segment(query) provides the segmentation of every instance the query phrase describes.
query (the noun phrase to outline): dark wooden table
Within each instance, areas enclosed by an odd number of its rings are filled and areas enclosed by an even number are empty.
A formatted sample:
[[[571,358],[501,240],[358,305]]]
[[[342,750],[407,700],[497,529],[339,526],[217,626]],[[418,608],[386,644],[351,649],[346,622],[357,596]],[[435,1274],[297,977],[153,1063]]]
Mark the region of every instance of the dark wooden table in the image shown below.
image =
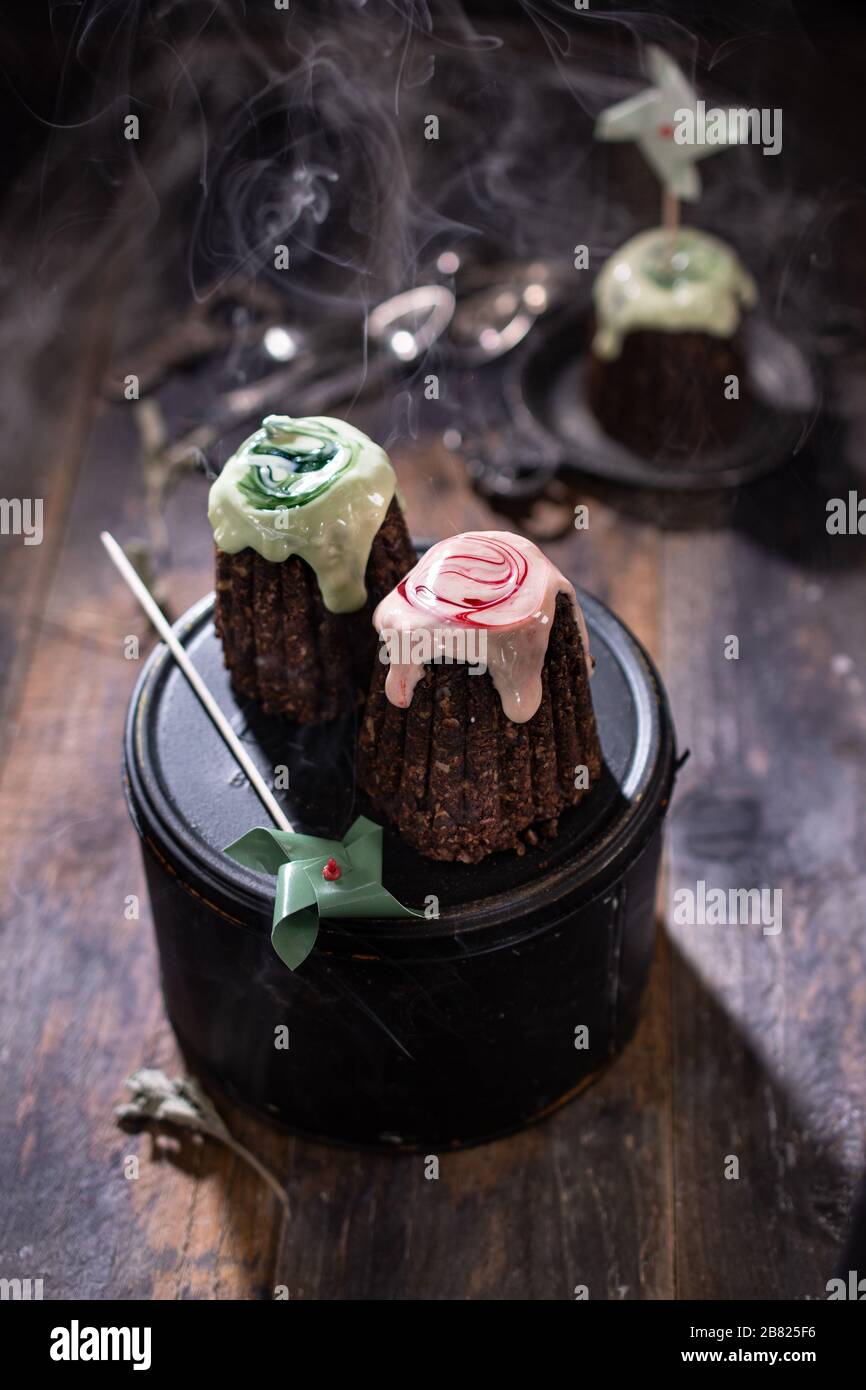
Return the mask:
[[[866,973],[864,969],[866,778],[866,634],[861,538],[831,542],[823,528],[828,481],[809,476],[815,460],[796,459],[781,480],[683,523],[660,527],[656,507],[624,494],[564,490],[525,521],[567,573],[609,602],[648,646],[668,683],[681,746],[691,748],[670,817],[656,956],[639,1033],[622,1058],[577,1102],[525,1134],[441,1160],[440,1181],[425,1181],[423,1159],[341,1151],[280,1135],[240,1112],[226,1115],[237,1135],[286,1178],[290,1215],[245,1166],[215,1144],[122,1132],[111,1117],[127,1074],[143,1065],[179,1070],[179,1053],[163,1012],[138,847],[121,798],[119,747],[124,708],[140,664],[123,658],[122,638],[140,633],[143,659],[151,640],[130,598],[108,568],[96,536],[106,526],[124,540],[145,528],[141,451],[130,405],[95,405],[107,338],[102,310],[92,306],[87,352],[70,354],[65,389],[44,406],[30,439],[8,462],[6,492],[31,488],[46,498],[45,542],[37,548],[2,539],[2,864],[3,868],[0,1276],[43,1278],[46,1298],[268,1298],[282,1284],[293,1298],[566,1299],[583,1283],[593,1298],[821,1298],[843,1235],[852,1186],[862,1164],[866,1069]],[[470,491],[461,466],[432,435],[394,452],[414,531],[438,537],[469,526],[511,525]],[[784,891],[784,929],[677,927],[670,910],[674,890],[702,878],[714,886],[769,884]],[[205,479],[189,476],[167,504],[172,561],[166,591],[177,614],[211,585]],[[831,443],[854,458],[864,423],[853,418]],[[575,500],[590,503],[590,529],[577,534],[568,523]],[[724,659],[725,636],[740,636],[739,661]],[[123,916],[128,894],[142,900],[140,921]],[[138,1179],[124,1176],[129,1154],[141,1160]],[[739,1179],[725,1178],[729,1155],[739,1159]]]
[[[140,634],[144,660],[153,637],[102,553],[97,533],[107,526],[123,541],[148,531],[139,406],[105,403],[100,392],[116,331],[136,319],[151,292],[139,226],[164,194],[176,133],[167,119],[151,202],[133,179],[127,213],[82,218],[75,197],[40,196],[40,252],[5,280],[2,495],[45,498],[44,543],[0,536],[0,1278],[43,1278],[45,1298],[271,1298],[280,1285],[295,1299],[570,1299],[585,1284],[592,1299],[821,1298],[841,1245],[854,1186],[863,1167],[866,1102],[866,601],[866,538],[827,536],[826,499],[866,487],[863,357],[833,383],[833,399],[845,402],[779,476],[738,495],[683,507],[601,486],[562,488],[525,518],[504,517],[477,498],[437,429],[393,450],[414,533],[433,538],[471,527],[526,527],[568,574],[610,604],[648,647],[667,682],[681,749],[690,748],[669,819],[654,963],[637,1037],[598,1083],[553,1118],[514,1138],[441,1158],[439,1181],[425,1180],[423,1158],[350,1152],[286,1137],[240,1112],[225,1112],[233,1132],[286,1180],[290,1214],[246,1166],[216,1144],[120,1130],[113,1117],[127,1074],[144,1065],[175,1073],[183,1065],[164,1012],[138,846],[120,791],[120,738],[126,704],[141,663],[124,659],[123,637]],[[862,153],[858,122],[863,50],[840,41],[825,63],[793,61],[773,39],[758,50],[750,38],[737,60],[760,59],[762,101],[815,113],[818,191],[799,236],[811,246],[837,230],[850,258],[825,260],[853,304],[863,244]],[[167,547],[158,577],[175,616],[212,586],[205,478],[187,475],[166,503]],[[716,887],[769,885],[783,890],[783,931],[677,926],[671,910],[675,891],[701,880]],[[165,218],[151,227],[147,247],[182,267],[186,243]],[[80,145],[72,171],[107,200],[113,179],[101,179]],[[577,533],[570,524],[574,504],[589,503],[590,529]],[[562,221],[564,247],[594,231]],[[388,411],[357,419],[381,435]],[[725,659],[725,637],[739,636],[739,660]],[[139,921],[123,914],[129,894],[142,901]],[[20,241],[34,235],[35,213],[16,230]],[[187,89],[171,70],[171,106]],[[754,253],[772,261],[775,247],[758,238]]]

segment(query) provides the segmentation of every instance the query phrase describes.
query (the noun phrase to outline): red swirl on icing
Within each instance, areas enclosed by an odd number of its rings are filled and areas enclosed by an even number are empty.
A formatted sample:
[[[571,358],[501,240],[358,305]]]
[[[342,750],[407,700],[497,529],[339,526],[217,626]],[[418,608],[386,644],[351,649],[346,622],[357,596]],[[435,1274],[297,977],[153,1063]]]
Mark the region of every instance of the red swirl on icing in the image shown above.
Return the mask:
[[[504,620],[512,623],[516,616],[513,609],[527,578],[529,566],[526,556],[513,546],[497,537],[475,533],[466,533],[456,538],[461,544],[461,549],[452,551],[441,545],[434,547],[396,588],[404,600],[413,607],[437,615],[450,622],[478,627],[491,626],[492,610],[512,605],[512,610]]]
[[[519,724],[532,718],[539,708],[543,693],[542,670],[559,594],[564,592],[571,602],[586,654],[589,650],[587,629],[572,586],[531,541],[509,532],[470,532],[439,542],[430,549],[397,587],[382,599],[373,614],[373,624],[385,643],[383,660],[389,667],[385,685],[386,698],[399,708],[408,708],[426,662],[442,659],[463,661],[478,674],[489,673],[507,718]],[[455,657],[451,636],[460,628],[465,649]],[[471,656],[468,649],[478,639],[478,649]]]

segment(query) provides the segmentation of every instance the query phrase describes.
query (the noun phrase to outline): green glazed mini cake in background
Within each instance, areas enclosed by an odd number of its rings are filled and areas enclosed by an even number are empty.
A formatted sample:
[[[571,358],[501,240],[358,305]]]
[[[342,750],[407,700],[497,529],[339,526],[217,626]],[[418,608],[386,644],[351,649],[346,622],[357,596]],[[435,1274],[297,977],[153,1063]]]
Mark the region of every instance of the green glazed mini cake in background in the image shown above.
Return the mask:
[[[591,409],[607,434],[642,456],[691,455],[724,447],[743,426],[750,409],[740,328],[743,315],[757,300],[756,286],[733,250],[721,240],[693,227],[676,229],[656,228],[638,234],[607,260],[594,287],[595,322],[591,346],[588,392]]]

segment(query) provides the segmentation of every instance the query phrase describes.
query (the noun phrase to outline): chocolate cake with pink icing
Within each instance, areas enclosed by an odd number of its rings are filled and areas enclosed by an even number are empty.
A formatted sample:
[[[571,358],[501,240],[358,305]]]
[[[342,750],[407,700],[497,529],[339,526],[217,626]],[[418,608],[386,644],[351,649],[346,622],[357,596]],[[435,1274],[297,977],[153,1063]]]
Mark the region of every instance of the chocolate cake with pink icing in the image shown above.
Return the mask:
[[[373,619],[381,644],[359,739],[357,781],[378,815],[395,827],[408,843],[430,858],[475,863],[500,850],[524,851],[525,845],[556,834],[560,814],[590,792],[601,772],[601,755],[589,685],[592,664],[586,625],[571,584],[531,541],[513,533],[467,532],[434,545],[376,609]]]

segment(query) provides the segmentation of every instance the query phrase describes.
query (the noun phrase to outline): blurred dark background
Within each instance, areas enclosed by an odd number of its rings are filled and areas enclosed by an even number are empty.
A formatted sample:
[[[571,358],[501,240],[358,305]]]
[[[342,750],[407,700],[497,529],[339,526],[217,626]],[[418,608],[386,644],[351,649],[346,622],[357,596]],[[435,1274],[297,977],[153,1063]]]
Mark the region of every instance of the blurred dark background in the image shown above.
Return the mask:
[[[729,152],[704,164],[705,197],[695,216],[739,245],[755,274],[770,276],[775,294],[812,294],[815,330],[861,336],[866,230],[861,108],[866,36],[860,6],[804,2],[603,4],[579,12],[565,0],[502,4],[379,0],[292,4],[286,12],[269,3],[132,3],[92,0],[82,5],[32,5],[4,17],[0,53],[4,132],[2,218],[24,254],[16,263],[16,288],[42,295],[83,274],[94,256],[103,276],[122,263],[129,296],[128,333],[144,333],[146,320],[225,284],[232,276],[261,277],[281,295],[306,301],[311,314],[347,315],[424,278],[441,250],[466,243],[512,256],[565,256],[579,239],[601,256],[657,212],[657,185],[632,146],[599,148],[590,138],[595,115],[641,82],[643,44],[654,41],[671,50],[707,101],[780,107],[784,114],[783,155],[766,159],[755,147]],[[292,273],[273,269],[274,242],[290,248]],[[423,120],[431,112],[440,120],[440,140],[424,141]],[[139,117],[139,139],[124,140],[124,118]]]

